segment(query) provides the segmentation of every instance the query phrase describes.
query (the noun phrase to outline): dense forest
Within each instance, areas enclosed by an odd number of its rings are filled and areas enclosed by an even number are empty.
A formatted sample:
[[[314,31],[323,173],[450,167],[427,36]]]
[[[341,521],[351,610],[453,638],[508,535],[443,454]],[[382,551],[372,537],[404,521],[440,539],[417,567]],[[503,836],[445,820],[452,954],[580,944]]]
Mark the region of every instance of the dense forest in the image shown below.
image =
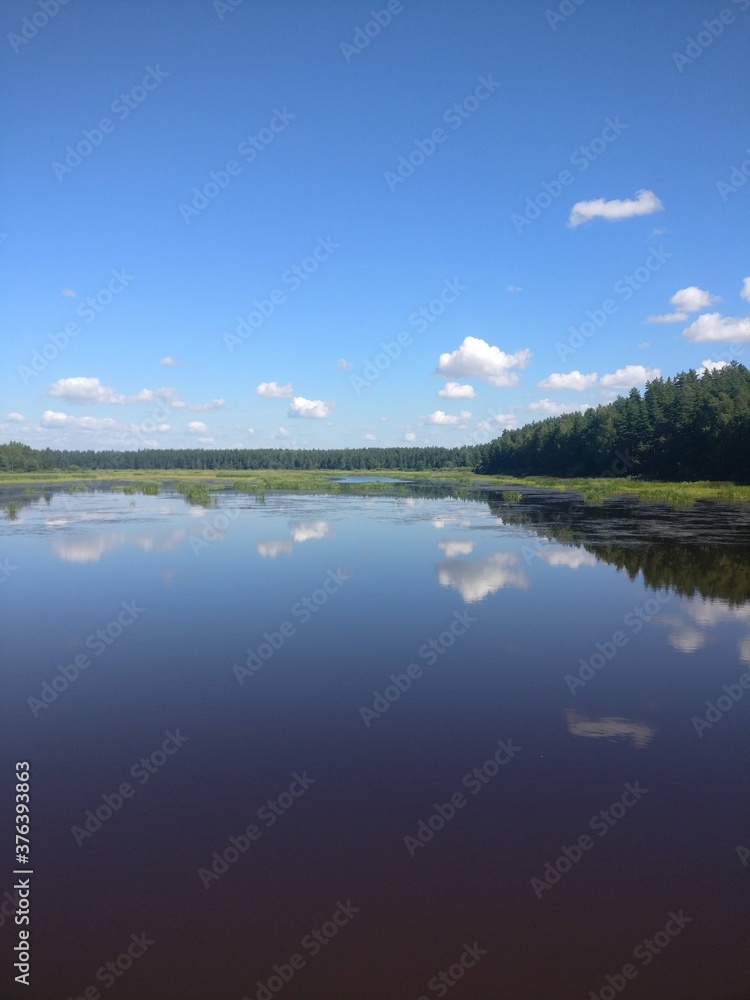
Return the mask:
[[[94,450],[80,451],[46,449],[35,450],[26,445],[12,442],[0,446],[0,470],[17,471],[144,470],[311,470],[318,469],[344,471],[388,470],[409,471],[436,470],[461,467],[474,468],[485,457],[483,453],[490,446],[438,447],[409,447],[307,450],[277,448],[269,449],[170,449],[151,448],[135,451]]]
[[[589,410],[539,421],[504,433],[490,445],[486,458],[479,460],[477,471],[487,474],[546,475],[565,477],[586,477],[634,475],[649,479],[679,481],[704,480],[731,480],[742,483],[750,480],[750,370],[735,361],[725,367],[699,375],[694,369],[667,379],[660,378],[649,382],[643,394],[633,387],[628,396]]]
[[[750,481],[750,370],[735,361],[723,368],[699,374],[693,370],[649,382],[642,395],[635,387],[627,396],[589,410],[541,420],[504,433],[489,444],[454,447],[408,447],[340,449],[145,449],[137,451],[33,449],[17,442],[0,445],[0,471],[155,470],[189,470],[316,469],[364,471],[383,468],[400,471],[445,470],[466,466],[486,475],[546,475],[563,477],[634,476],[659,480],[717,480]]]

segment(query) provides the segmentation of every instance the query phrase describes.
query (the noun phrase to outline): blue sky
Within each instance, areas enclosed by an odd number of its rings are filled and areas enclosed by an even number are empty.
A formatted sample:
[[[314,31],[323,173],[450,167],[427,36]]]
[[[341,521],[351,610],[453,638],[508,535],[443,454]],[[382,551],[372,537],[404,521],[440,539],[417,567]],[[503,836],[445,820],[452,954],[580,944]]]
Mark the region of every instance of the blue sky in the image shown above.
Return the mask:
[[[749,0],[618,3],[613,0],[480,2],[292,3],[285,0],[132,0],[128,2],[12,0],[3,6],[5,159],[2,167],[3,343],[1,436],[41,447],[310,447],[479,442],[548,414],[606,401],[653,376],[743,355],[750,341],[748,83]]]

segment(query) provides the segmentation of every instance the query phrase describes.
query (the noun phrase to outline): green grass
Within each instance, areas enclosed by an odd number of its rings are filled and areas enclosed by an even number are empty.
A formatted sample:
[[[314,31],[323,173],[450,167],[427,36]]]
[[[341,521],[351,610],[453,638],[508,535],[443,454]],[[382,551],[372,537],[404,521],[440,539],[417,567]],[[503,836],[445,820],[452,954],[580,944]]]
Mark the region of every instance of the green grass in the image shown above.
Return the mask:
[[[275,490],[335,493],[352,492],[389,493],[399,489],[397,484],[381,483],[340,484],[332,481],[344,475],[383,476],[420,482],[439,482],[467,488],[493,487],[502,490],[503,499],[512,502],[519,500],[525,487],[579,492],[587,502],[600,502],[609,497],[629,495],[676,504],[690,503],[700,498],[750,501],[750,486],[724,482],[663,482],[624,478],[587,478],[480,476],[465,468],[422,471],[378,470],[246,470],[239,479],[237,470],[198,471],[190,470],[130,470],[16,473],[0,472],[0,484],[25,486],[43,483],[64,483],[68,490],[81,491],[102,482],[114,483],[126,493],[156,494],[164,487],[176,489],[190,501],[206,505],[212,502],[211,492],[230,489],[251,493],[261,504],[266,491]]]

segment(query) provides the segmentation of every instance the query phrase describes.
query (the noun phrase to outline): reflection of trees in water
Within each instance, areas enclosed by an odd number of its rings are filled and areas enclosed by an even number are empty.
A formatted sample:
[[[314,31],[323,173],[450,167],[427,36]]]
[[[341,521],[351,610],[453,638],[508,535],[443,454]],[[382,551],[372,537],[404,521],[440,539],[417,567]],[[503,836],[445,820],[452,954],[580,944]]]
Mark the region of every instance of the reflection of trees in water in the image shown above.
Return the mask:
[[[683,595],[722,599],[737,605],[750,600],[750,505],[732,505],[701,501],[688,508],[673,508],[631,500],[588,505],[571,498],[546,498],[537,495],[512,504],[489,500],[489,509],[505,523],[528,527],[537,534],[563,544],[581,546],[598,558],[624,571],[633,579],[640,573],[647,586],[655,589],[670,588]]]

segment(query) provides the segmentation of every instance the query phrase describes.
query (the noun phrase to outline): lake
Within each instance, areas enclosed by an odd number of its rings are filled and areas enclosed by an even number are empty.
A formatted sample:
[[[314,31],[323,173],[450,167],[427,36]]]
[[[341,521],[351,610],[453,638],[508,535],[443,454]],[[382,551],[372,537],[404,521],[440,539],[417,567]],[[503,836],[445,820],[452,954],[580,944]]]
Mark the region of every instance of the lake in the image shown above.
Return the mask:
[[[220,492],[212,506],[193,505],[168,488],[155,496],[51,488],[17,497],[0,521],[0,605],[4,622],[3,793],[12,802],[15,762],[30,762],[31,998],[134,997],[191,1000],[496,998],[733,1000],[749,996],[750,512],[706,502],[681,510],[629,500],[588,508],[571,496],[529,491],[519,503],[496,493],[383,483],[375,495],[351,485],[336,494]],[[12,915],[14,865],[6,837],[0,932],[5,956],[18,938]]]

